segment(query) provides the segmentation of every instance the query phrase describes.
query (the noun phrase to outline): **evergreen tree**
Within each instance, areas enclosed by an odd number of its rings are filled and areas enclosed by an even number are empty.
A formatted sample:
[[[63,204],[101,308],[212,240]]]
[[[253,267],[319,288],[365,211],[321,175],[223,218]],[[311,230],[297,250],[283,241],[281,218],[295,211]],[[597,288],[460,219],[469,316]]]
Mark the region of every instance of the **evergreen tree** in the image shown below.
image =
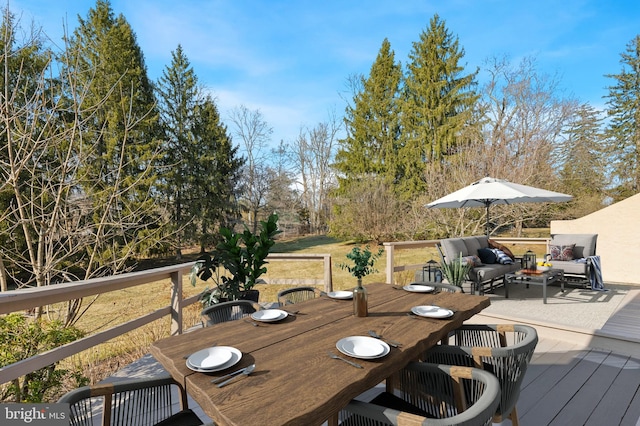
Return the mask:
[[[614,85],[609,87],[608,114],[611,118],[607,132],[610,142],[609,148],[612,160],[614,182],[617,187],[616,199],[623,199],[640,192],[640,35],[637,35],[628,45],[625,53],[621,54],[622,69],[620,73],[606,76],[617,81]]]
[[[464,49],[460,48],[458,40],[447,29],[444,22],[436,14],[430,21],[429,28],[421,33],[419,41],[414,43],[410,53],[402,104],[402,127],[403,145],[399,154],[402,164],[401,182],[404,193],[408,196],[422,192],[427,184],[424,179],[425,165],[430,162],[441,162],[448,156],[456,154],[463,142],[460,137],[462,131],[473,119],[473,112],[478,96],[474,91],[476,72],[463,75],[464,69],[460,62],[464,55]]]
[[[164,133],[163,150],[163,164],[162,183],[161,187],[167,201],[172,223],[176,230],[177,240],[177,255],[180,259],[183,244],[194,240],[195,234],[193,226],[189,226],[194,219],[189,201],[194,191],[193,184],[196,178],[195,173],[201,173],[194,166],[194,162],[198,161],[199,146],[194,133],[196,122],[195,113],[198,106],[203,100],[197,77],[186,56],[180,44],[172,54],[172,61],[170,66],[166,67],[156,86],[158,96],[161,121]]]
[[[385,39],[373,64],[368,78],[361,77],[362,90],[354,96],[354,105],[346,108],[345,126],[347,131],[347,137],[340,141],[340,147],[336,155],[334,166],[340,176],[338,193],[347,194],[350,183],[360,180],[367,176],[378,176],[392,185],[396,182],[397,176],[396,168],[400,130],[398,98],[402,77],[401,65],[395,62],[395,55],[388,40]]]
[[[583,216],[601,208],[605,196],[607,184],[603,146],[604,137],[601,130],[601,119],[598,112],[591,105],[583,104],[577,110],[575,118],[567,130],[568,140],[563,144],[559,157],[563,162],[560,175],[564,191],[570,194],[575,194],[572,209],[576,216]]]
[[[163,233],[163,224],[158,214],[153,212],[156,203],[150,197],[155,187],[160,131],[152,86],[148,78],[143,55],[130,26],[122,15],[115,17],[108,1],[97,0],[95,7],[89,10],[86,20],[79,17],[79,24],[68,43],[66,73],[77,77],[77,82],[87,93],[84,103],[85,111],[94,113],[84,121],[83,149],[90,159],[83,164],[82,177],[82,193],[94,208],[94,220],[104,223],[94,231],[104,235],[103,246],[97,245],[92,256],[102,265],[126,252],[134,256],[147,247],[142,240]],[[124,229],[126,223],[138,223],[137,227]],[[103,222],[108,217],[113,220]]]
[[[219,112],[213,100],[209,95],[196,107],[193,133],[196,148],[190,176],[192,192],[189,202],[191,216],[197,218],[200,230],[196,235],[200,242],[201,252],[208,245],[214,242],[211,238],[212,229],[222,226],[231,227],[239,216],[238,201],[240,190],[240,171],[244,164],[244,159],[239,156],[237,146],[233,146],[231,138],[228,133],[227,128],[221,121]]]

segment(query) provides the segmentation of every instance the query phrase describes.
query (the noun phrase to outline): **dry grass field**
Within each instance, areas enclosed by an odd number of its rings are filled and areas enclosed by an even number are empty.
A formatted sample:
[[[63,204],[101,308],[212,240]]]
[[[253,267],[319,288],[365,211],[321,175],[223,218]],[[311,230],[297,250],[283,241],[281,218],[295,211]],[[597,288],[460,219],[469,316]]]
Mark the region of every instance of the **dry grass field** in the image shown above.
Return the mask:
[[[117,325],[170,304],[170,282],[166,280],[101,295],[94,301],[76,325],[89,334]],[[148,325],[72,357],[64,363],[66,367],[73,367],[83,370],[92,383],[99,381],[114,371],[147,353],[149,345],[154,341],[169,336],[170,318],[164,318]],[[347,260],[345,256],[356,244],[349,242],[341,242],[325,236],[310,236],[286,241],[278,241],[272,251],[280,253],[301,253],[330,254],[332,259],[333,288],[337,290],[354,288],[356,279],[337,265]],[[266,279],[320,279],[324,276],[322,262],[291,262],[275,261],[267,264]],[[426,263],[429,259],[440,260],[435,248],[424,248],[413,250],[395,250],[395,265]],[[260,302],[274,302],[278,291],[288,286],[263,284],[256,287],[260,292]],[[184,327],[198,324],[201,305],[197,303],[188,307],[184,313]],[[185,298],[203,291],[209,284],[199,280],[195,287],[191,286],[188,274],[183,278],[183,293]],[[385,258],[383,254],[376,263],[377,272],[364,278],[364,284],[385,280]],[[395,281],[399,284],[406,284],[413,280],[413,271],[396,273]],[[197,255],[187,254],[181,263],[196,259]],[[52,306],[49,314],[55,317],[55,309],[62,309],[62,306]],[[527,247],[519,246],[517,253],[527,251]],[[374,252],[380,247],[373,245],[369,248]],[[166,266],[167,260],[159,261]],[[84,300],[85,305],[92,301]]]

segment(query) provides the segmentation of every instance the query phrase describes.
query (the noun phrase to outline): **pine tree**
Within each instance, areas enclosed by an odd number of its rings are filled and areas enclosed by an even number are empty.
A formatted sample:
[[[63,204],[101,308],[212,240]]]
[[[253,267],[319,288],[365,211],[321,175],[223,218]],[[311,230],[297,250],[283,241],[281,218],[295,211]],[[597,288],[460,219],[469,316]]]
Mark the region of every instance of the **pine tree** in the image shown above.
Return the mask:
[[[601,128],[602,119],[594,108],[587,103],[578,108],[575,118],[567,130],[568,139],[562,146],[558,156],[563,163],[560,172],[562,186],[567,193],[575,195],[572,208],[578,217],[592,212],[602,207],[606,191],[607,184],[604,154],[604,138]],[[580,207],[576,208],[577,203]]]
[[[161,187],[167,201],[168,208],[177,237],[177,257],[180,258],[183,244],[194,241],[195,231],[191,224],[194,219],[189,201],[193,188],[194,173],[200,173],[194,169],[194,162],[198,161],[199,146],[194,131],[196,124],[195,110],[203,101],[203,95],[198,85],[198,79],[180,44],[173,53],[170,66],[166,67],[156,85],[158,97],[161,123],[164,131],[162,164],[163,168]]]
[[[104,235],[103,247],[95,246],[96,251],[92,256],[103,266],[113,258],[120,258],[120,254],[136,255],[147,246],[141,241],[162,233],[163,225],[150,196],[155,187],[160,133],[152,86],[148,78],[143,55],[130,26],[122,15],[115,17],[108,1],[98,0],[94,8],[89,10],[86,20],[79,17],[79,24],[68,43],[66,66],[66,73],[76,76],[76,81],[87,93],[84,103],[85,111],[94,113],[84,124],[84,150],[90,159],[83,164],[82,192],[95,211],[94,220],[104,223],[104,218],[111,217],[110,224],[101,226],[95,230]],[[126,227],[131,223],[137,223],[137,227]]]
[[[197,223],[200,229],[195,236],[199,239],[202,252],[208,244],[212,244],[211,235],[214,228],[222,226],[228,227],[232,226],[239,216],[238,204],[240,173],[245,161],[238,155],[238,147],[233,145],[226,126],[221,121],[219,112],[211,96],[207,96],[196,107],[193,133],[195,145],[190,181],[192,192],[189,200],[190,214],[197,219]]]
[[[616,199],[623,199],[640,192],[640,35],[637,35],[628,45],[625,53],[621,54],[622,69],[620,73],[606,76],[617,81],[614,85],[609,87],[608,114],[611,118],[607,133],[610,140],[609,150],[612,157],[613,175],[617,188],[617,194]]]
[[[395,183],[397,178],[396,167],[400,132],[398,99],[402,75],[401,65],[395,62],[395,54],[391,48],[389,41],[385,38],[367,79],[361,76],[362,90],[354,96],[354,105],[347,107],[345,121],[347,137],[339,142],[341,146],[336,155],[334,166],[341,175],[339,193],[345,194],[348,190],[350,182],[362,180],[369,176],[376,176],[391,184]]]
[[[463,75],[464,69],[460,62],[464,56],[464,49],[460,48],[458,40],[447,29],[444,22],[436,14],[430,21],[429,28],[421,33],[419,41],[413,43],[413,48],[410,53],[402,104],[402,127],[403,145],[398,157],[403,161],[401,181],[404,193],[409,196],[423,191],[427,184],[423,178],[425,165],[430,162],[442,162],[446,156],[455,155],[462,144],[459,136],[466,125],[472,121],[474,107],[478,98],[474,90],[476,72]]]

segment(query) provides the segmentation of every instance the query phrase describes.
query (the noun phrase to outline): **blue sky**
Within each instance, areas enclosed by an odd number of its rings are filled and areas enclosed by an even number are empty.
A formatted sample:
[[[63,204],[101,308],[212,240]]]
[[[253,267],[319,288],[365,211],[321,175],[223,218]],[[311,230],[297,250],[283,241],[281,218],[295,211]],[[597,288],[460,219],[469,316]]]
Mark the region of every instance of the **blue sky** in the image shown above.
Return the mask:
[[[603,75],[620,73],[620,56],[634,37],[640,33],[640,1],[558,0],[444,0],[438,1],[416,0],[336,0],[310,1],[252,0],[111,0],[115,14],[123,14],[134,30],[144,54],[150,78],[156,80],[171,60],[171,53],[181,44],[202,84],[212,92],[225,120],[230,109],[243,105],[252,110],[259,109],[273,130],[273,142],[293,142],[302,127],[312,127],[328,119],[331,111],[343,115],[347,93],[346,79],[353,74],[368,74],[384,38],[389,39],[397,60],[406,63],[413,44],[436,12],[465,49],[464,63],[470,72],[482,66],[488,57],[506,55],[516,63],[523,57],[535,56],[540,74],[557,74],[565,93],[601,109],[605,104],[606,87],[614,82]],[[9,6],[26,27],[32,20],[57,42],[61,39],[64,21],[71,30],[77,26],[77,16],[85,17],[96,1],[66,0],[11,0]]]

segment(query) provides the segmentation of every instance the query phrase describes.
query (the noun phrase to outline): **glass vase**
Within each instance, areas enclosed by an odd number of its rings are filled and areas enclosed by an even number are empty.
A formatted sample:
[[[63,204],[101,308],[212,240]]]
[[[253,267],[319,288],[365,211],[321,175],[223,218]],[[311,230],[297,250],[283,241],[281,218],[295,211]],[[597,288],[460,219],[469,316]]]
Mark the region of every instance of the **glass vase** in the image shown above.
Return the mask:
[[[362,285],[362,279],[359,278],[357,282],[357,287],[353,291],[354,316],[359,317],[364,317],[368,316],[368,303],[367,298],[368,298],[366,289]]]

